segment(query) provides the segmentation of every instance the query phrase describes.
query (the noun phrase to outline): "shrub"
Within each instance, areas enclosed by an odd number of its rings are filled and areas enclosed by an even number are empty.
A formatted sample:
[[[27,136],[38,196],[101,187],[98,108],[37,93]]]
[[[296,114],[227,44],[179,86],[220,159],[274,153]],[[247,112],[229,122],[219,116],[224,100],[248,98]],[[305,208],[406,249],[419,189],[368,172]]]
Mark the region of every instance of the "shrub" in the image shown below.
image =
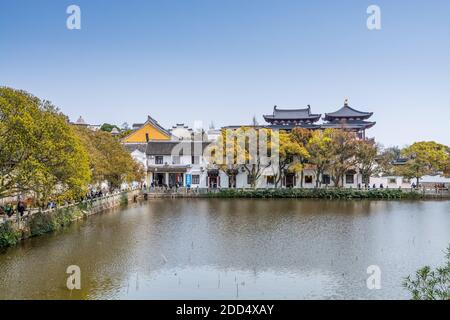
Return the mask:
[[[9,221],[0,224],[0,248],[5,247],[12,246],[16,244],[20,241],[21,237],[21,232],[13,227],[13,222]]]
[[[415,278],[408,276],[405,280],[403,284],[404,287],[411,292],[413,300],[450,300],[450,244],[447,249],[446,258],[446,264],[433,270],[428,265],[416,271]]]
[[[400,190],[394,189],[376,189],[368,190],[346,189],[338,188],[336,189],[225,189],[215,192],[210,192],[207,196],[217,198],[306,198],[329,199],[394,199],[417,198],[422,196],[417,193],[405,193]]]

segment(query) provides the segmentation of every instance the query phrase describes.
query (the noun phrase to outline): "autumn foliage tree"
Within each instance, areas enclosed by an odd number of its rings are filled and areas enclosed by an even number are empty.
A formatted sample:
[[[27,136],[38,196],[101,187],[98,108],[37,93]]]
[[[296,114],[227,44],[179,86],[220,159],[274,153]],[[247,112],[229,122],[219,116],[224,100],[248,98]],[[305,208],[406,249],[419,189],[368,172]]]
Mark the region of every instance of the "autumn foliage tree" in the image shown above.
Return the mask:
[[[354,133],[339,129],[332,129],[329,133],[331,138],[331,142],[328,156],[329,160],[329,166],[328,168],[330,175],[335,187],[340,187],[343,183],[343,178],[347,171],[356,167],[357,161],[356,155],[358,144],[356,136]]]

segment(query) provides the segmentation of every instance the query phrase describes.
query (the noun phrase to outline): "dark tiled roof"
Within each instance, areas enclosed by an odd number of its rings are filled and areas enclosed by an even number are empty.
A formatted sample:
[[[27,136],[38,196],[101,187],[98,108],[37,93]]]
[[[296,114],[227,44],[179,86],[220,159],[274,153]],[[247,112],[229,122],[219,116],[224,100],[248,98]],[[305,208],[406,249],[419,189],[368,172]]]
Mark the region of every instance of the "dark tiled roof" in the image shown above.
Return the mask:
[[[190,141],[150,141],[146,146],[146,155],[171,155],[172,151],[175,147],[179,146],[181,151],[179,155],[183,155],[183,150],[190,150],[192,155],[194,155],[195,148],[193,143],[198,143],[202,145],[202,153],[211,142],[203,142],[199,141],[194,142]]]
[[[130,152],[130,153],[136,150],[140,150],[139,151],[144,153],[146,152],[147,144],[145,143],[126,143],[122,145]]]
[[[349,118],[362,119],[366,119],[372,116],[374,114],[371,112],[363,112],[352,108],[345,104],[344,106],[335,112],[331,113],[325,113],[325,115],[324,119],[328,121],[331,121],[335,119]]]
[[[160,125],[157,121],[150,116],[148,116],[148,119],[146,123],[150,123],[156,127],[161,131],[165,133],[166,135],[171,136],[171,133]]]
[[[276,120],[300,120],[316,121],[320,119],[321,114],[312,114],[310,106],[306,108],[302,109],[280,109],[276,106],[274,106],[273,115],[263,115],[264,119],[269,122]]]

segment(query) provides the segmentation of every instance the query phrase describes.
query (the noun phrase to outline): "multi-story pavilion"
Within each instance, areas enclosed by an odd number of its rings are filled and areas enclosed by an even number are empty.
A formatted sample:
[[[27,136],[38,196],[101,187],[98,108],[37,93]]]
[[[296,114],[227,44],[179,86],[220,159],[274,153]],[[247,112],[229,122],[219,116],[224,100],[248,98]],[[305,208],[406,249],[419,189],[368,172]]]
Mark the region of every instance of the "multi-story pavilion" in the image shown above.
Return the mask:
[[[366,139],[365,131],[370,128],[374,126],[377,122],[370,122],[365,120],[369,119],[373,114],[373,112],[365,112],[361,111],[351,108],[348,104],[348,100],[345,100],[343,107],[336,111],[331,113],[325,113],[325,118],[324,116],[325,123],[321,124],[321,128],[334,128],[347,130],[352,131],[357,133],[360,139]]]

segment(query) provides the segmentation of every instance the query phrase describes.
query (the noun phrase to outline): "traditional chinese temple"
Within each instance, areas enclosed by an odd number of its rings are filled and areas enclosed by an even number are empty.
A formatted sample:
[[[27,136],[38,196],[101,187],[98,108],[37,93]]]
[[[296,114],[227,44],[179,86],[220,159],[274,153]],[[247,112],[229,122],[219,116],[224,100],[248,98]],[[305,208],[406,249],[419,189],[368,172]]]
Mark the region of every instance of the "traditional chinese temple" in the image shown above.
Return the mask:
[[[373,112],[368,112],[360,111],[350,107],[348,104],[348,100],[345,100],[343,107],[336,111],[331,113],[326,113],[323,118],[324,122],[320,124],[316,124],[321,119],[321,114],[317,114],[311,113],[311,108],[308,104],[308,107],[303,109],[281,109],[276,106],[274,107],[272,115],[264,115],[264,120],[270,124],[263,127],[275,129],[290,130],[296,127],[299,127],[309,129],[321,129],[332,128],[348,130],[358,133],[359,138],[365,139],[365,130],[370,128],[375,125],[375,122],[366,121],[373,115]]]

